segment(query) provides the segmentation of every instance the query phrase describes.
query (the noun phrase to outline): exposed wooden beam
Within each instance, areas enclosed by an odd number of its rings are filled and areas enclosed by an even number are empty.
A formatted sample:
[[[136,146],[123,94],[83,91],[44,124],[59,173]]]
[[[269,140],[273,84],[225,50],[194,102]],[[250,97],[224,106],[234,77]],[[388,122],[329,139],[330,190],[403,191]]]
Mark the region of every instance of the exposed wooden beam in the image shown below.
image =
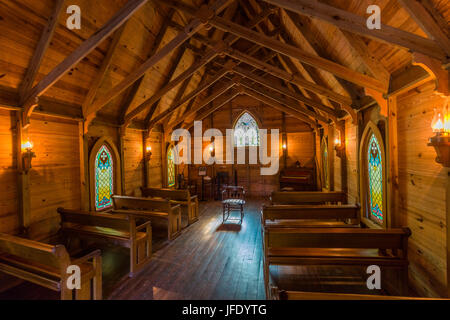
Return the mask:
[[[279,85],[275,82],[254,74],[247,70],[241,67],[236,67],[232,69],[238,74],[262,85],[268,88],[276,91],[284,95],[303,102],[311,107],[316,108],[325,112],[333,121],[337,121],[337,115],[334,110],[322,104],[311,99],[307,98],[302,95],[292,91],[283,86]]]
[[[231,49],[226,51],[229,56],[235,59],[237,59],[263,71],[271,74],[274,76],[292,83],[311,91],[324,96],[328,98],[341,104],[345,104],[349,105],[353,104],[351,98],[345,96],[311,82],[307,81],[296,75],[290,73],[286,71],[273,66],[258,59],[241,52],[235,49]]]
[[[86,116],[89,112],[89,108],[93,101],[100,87],[108,69],[110,66],[115,52],[122,37],[124,31],[127,24],[125,22],[114,34],[113,39],[111,43],[107,53],[102,62],[101,66],[94,79],[90,86],[88,93],[82,106],[83,115]]]
[[[393,96],[401,94],[413,88],[421,85],[429,81],[433,80],[434,77],[421,67],[417,66],[411,65],[404,70],[393,74],[390,84],[390,88],[388,96]]]
[[[239,83],[246,88],[251,89],[268,98],[275,100],[289,108],[301,113],[307,116],[314,118],[323,123],[328,123],[328,119],[316,113],[305,108],[300,107],[296,100],[291,99],[286,97],[284,97],[252,83],[248,80],[242,79]]]
[[[190,77],[183,82],[179,88],[171,106],[171,108],[174,104],[174,102],[176,102],[180,100],[184,95],[188,86],[194,75],[191,75]],[[179,108],[178,112],[175,112],[175,110],[172,114],[172,118],[174,117],[178,117],[181,110]],[[150,116],[149,114],[148,117],[146,119],[146,123],[149,124],[153,114]],[[168,121],[170,123],[171,118],[169,116]]]
[[[301,0],[264,0],[264,1],[291,11],[323,20],[332,24],[342,29],[390,44],[409,49],[414,52],[419,52],[445,62],[448,58],[444,52],[433,40],[427,39],[405,31],[386,25],[382,24],[380,29],[375,29],[371,30],[367,28],[366,22],[366,18],[338,8],[317,1]]]
[[[438,44],[447,55],[447,61],[450,57],[450,41],[448,31],[448,22],[445,31],[442,25],[441,27],[439,20],[440,14],[436,9],[431,12],[427,9],[433,9],[433,5],[429,0],[398,0],[402,5],[426,34]]]
[[[125,120],[124,126],[126,127],[131,121],[135,117],[149,106],[156,102],[163,96],[168,92],[177,86],[182,82],[188,78],[194,73],[204,66],[222,52],[224,46],[221,42],[216,48],[212,50],[200,60],[196,62],[189,68],[172,81],[171,81],[157,92],[153,96],[142,103],[133,110],[126,115]]]
[[[140,8],[149,0],[129,0],[123,8],[101,28],[85,41],[73,52],[67,57],[56,67],[49,73],[34,87],[23,101],[24,109],[24,121],[23,125],[26,126],[29,122],[29,117],[37,104],[37,97],[41,96],[49,88],[62,77],[76,64],[80,61],[99,45],[104,40],[115,31],[124,23]]]
[[[205,25],[208,21],[209,16],[215,14],[219,13],[229,5],[234,0],[218,0],[209,8],[202,7],[202,10],[198,10],[201,17],[193,20],[173,39],[162,48],[149,58],[135,70],[128,75],[118,84],[113,88],[103,97],[95,102],[92,108],[95,113],[118,95],[120,94],[141,77],[152,67],[177,48],[189,39]]]
[[[48,20],[48,22],[43,31],[32,58],[29,66],[25,74],[25,76],[19,88],[19,92],[22,104],[29,94],[37,75],[46,51],[50,44],[52,38],[57,26],[58,22],[58,18],[63,8],[65,0],[57,0],[52,13]]]
[[[265,96],[250,88],[244,88],[244,93],[251,97],[252,97],[278,110],[279,111],[284,112],[302,121],[307,123],[313,128],[317,128],[317,123],[308,117],[292,109],[287,107],[280,103],[275,99]]]

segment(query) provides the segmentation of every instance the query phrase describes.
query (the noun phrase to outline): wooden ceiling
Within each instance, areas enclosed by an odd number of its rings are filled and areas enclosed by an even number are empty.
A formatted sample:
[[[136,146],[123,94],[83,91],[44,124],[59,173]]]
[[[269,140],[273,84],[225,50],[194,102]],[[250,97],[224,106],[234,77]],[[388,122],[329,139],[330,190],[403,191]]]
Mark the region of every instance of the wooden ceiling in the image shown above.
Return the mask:
[[[365,88],[386,95],[432,77],[422,69],[413,65],[415,54],[423,55],[439,65],[449,66],[450,48],[449,34],[450,2],[446,0],[330,0],[325,1],[281,0],[212,0],[207,2],[187,0],[71,0],[70,5],[80,6],[82,18],[81,30],[69,30],[66,26],[68,0],[3,0],[0,5],[0,106],[24,111],[24,125],[32,112],[86,120],[86,131],[92,122],[147,129],[162,123],[166,129],[183,126],[188,127],[192,120],[204,118],[243,93],[314,127],[334,121],[347,114],[355,118],[355,111],[371,101],[364,93]],[[376,4],[381,8],[382,30],[370,30],[365,27],[367,6]]]

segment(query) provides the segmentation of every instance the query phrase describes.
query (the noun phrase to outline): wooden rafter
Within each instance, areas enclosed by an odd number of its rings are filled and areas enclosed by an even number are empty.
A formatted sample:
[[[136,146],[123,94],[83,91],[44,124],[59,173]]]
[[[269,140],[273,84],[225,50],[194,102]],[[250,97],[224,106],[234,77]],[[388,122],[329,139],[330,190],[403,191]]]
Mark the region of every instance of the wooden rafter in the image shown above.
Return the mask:
[[[62,77],[76,64],[91,52],[104,40],[115,31],[124,23],[140,8],[149,0],[129,0],[125,6],[101,28],[88,39],[81,44],[78,48],[67,57],[56,67],[49,73],[34,87],[23,101],[24,101],[23,106],[24,110],[23,117],[23,125],[25,126],[29,124],[29,118],[34,109],[37,105],[37,98],[40,96]]]
[[[402,5],[426,34],[438,44],[447,55],[446,60],[450,59],[450,41],[448,31],[448,22],[444,27],[440,21],[441,17],[439,12],[433,8],[433,4],[428,0],[399,0]],[[446,30],[443,30],[445,26]]]
[[[414,34],[386,25],[382,24],[380,29],[375,29],[371,30],[367,28],[366,22],[366,18],[326,4],[317,1],[301,0],[263,0],[266,2],[303,15],[306,15],[326,21],[342,29],[368,37],[373,39],[378,40],[424,54],[442,61],[446,61],[447,57],[443,50],[432,40],[418,36]]]
[[[204,8],[200,11],[204,14],[201,18],[197,18],[193,20],[173,39],[162,48],[149,58],[135,70],[133,71],[118,84],[113,88],[103,97],[96,101],[93,106],[92,110],[96,112],[125,90],[141,77],[152,67],[177,48],[189,39],[207,23],[209,15],[216,13],[219,13],[227,7],[233,0],[218,0],[208,8]]]
[[[43,31],[32,58],[29,66],[25,74],[25,76],[19,88],[19,93],[22,104],[29,94],[37,75],[43,59],[57,26],[59,16],[63,8],[65,0],[56,0],[55,3],[54,9],[50,17],[49,16],[48,22]]]
[[[125,22],[114,34],[113,39],[111,43],[107,53],[102,62],[100,69],[97,73],[91,85],[85,100],[82,105],[82,112],[85,117],[89,112],[89,108],[94,100],[97,93],[103,81],[108,69],[110,66],[115,52],[119,44],[127,24]]]

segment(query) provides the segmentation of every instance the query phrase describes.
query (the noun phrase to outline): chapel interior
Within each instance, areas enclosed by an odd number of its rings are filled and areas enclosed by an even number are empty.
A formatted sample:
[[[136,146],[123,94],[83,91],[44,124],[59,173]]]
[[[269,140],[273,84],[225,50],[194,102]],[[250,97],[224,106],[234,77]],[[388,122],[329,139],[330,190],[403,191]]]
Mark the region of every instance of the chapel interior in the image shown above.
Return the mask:
[[[0,5],[0,259],[0,300],[227,300],[450,299],[450,80],[450,1],[441,0],[1,0]]]

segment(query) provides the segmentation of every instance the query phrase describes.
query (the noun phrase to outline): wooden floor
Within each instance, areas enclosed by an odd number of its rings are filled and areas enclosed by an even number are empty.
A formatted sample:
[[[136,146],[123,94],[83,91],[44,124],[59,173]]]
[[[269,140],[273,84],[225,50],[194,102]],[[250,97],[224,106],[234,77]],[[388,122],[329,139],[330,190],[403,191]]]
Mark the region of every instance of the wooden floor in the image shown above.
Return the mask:
[[[262,246],[260,216],[261,201],[248,201],[245,208],[245,217],[242,225],[235,223],[222,224],[221,202],[200,202],[200,220],[186,228],[178,238],[171,242],[165,241],[166,229],[153,226],[153,258],[149,265],[133,278],[127,276],[129,269],[128,250],[124,248],[102,247],[103,267],[103,290],[105,299],[134,299],[139,300],[156,299],[198,299],[202,300],[239,299],[265,299],[262,263]],[[382,294],[382,292],[369,292],[365,284],[365,276],[361,271],[342,268],[286,267],[273,266],[271,270],[271,276],[280,288],[305,291],[344,292]],[[25,283],[0,294],[0,299],[58,299],[58,294],[29,283]]]
[[[265,299],[262,266],[262,243],[259,218],[260,202],[250,202],[246,206],[244,221],[242,225],[231,223],[222,226],[221,206],[220,202],[209,202],[200,204],[201,215],[199,221],[190,226],[176,239],[156,252],[150,265],[134,278],[125,280],[117,286],[109,297],[111,299],[255,299]]]

